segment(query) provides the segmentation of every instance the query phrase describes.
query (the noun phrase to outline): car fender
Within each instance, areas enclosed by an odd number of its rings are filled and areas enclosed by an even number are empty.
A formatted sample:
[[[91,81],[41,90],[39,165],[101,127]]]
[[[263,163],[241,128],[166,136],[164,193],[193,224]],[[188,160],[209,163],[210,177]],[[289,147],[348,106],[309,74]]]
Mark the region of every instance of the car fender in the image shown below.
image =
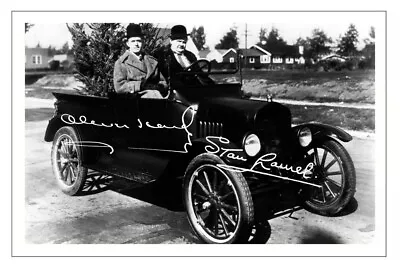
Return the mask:
[[[95,129],[86,127],[84,131],[81,129],[80,125],[73,125],[65,123],[61,118],[61,115],[57,115],[52,118],[49,121],[45,134],[44,139],[47,142],[52,142],[56,133],[61,127],[66,126],[71,126],[81,133],[79,134],[82,136],[83,140],[100,140],[100,136],[96,135],[96,133]]]
[[[61,127],[65,126],[67,125],[63,122],[62,121],[59,115],[57,115],[50,119],[48,123],[45,134],[44,139],[46,142],[50,142],[53,141],[55,134]]]
[[[59,129],[65,126],[69,126],[73,128],[77,133],[81,141],[90,140],[100,140],[97,138],[91,138],[94,136],[94,132],[90,129],[83,130],[79,125],[70,125],[62,121],[60,115],[57,115],[50,119],[45,133],[44,140],[47,142],[52,142],[56,134]],[[92,147],[88,146],[82,146],[82,162],[89,164],[95,162],[97,159],[97,150]]]
[[[310,128],[311,131],[313,136],[313,139],[318,139],[328,137],[336,139],[338,139],[344,142],[348,142],[352,140],[352,136],[348,133],[342,129],[338,127],[326,124],[315,122],[309,122],[311,123],[306,123],[298,125],[294,127],[291,128],[297,133],[301,128],[306,127]]]

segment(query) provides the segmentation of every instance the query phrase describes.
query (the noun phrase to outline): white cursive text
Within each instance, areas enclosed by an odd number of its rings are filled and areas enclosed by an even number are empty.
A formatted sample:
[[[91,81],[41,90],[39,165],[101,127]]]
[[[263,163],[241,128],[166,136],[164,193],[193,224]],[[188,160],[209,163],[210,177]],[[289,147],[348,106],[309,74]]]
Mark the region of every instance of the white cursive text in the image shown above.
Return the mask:
[[[76,121],[74,116],[73,116],[69,114],[62,114],[61,116],[61,120],[65,123],[71,125],[75,125],[73,124],[79,125],[83,124],[109,128],[114,127],[114,126],[118,128],[125,128],[129,129],[130,128],[126,125],[125,124],[121,126],[116,123],[104,124],[105,123],[98,124],[93,120],[92,120],[89,122],[87,122],[87,118],[83,115],[79,116],[79,121]]]
[[[308,184],[314,186],[319,187],[321,186],[299,180],[281,176],[270,173],[272,167],[273,168],[289,171],[296,174],[301,175],[305,179],[310,179],[314,165],[312,162],[309,163],[303,168],[300,166],[295,167],[288,164],[278,163],[280,162],[274,161],[278,155],[274,153],[268,153],[258,158],[253,165],[249,169],[240,167],[223,164],[218,164],[217,166],[223,169],[236,172],[251,172],[275,177],[287,180]],[[223,144],[229,144],[230,141],[226,138],[213,136],[209,136],[205,139],[212,145],[207,145],[205,148],[206,152],[216,154],[221,157],[226,155],[226,157],[231,159],[243,161],[247,161],[247,159],[239,155],[235,154],[235,152],[243,152],[243,149],[233,149],[221,148],[214,140],[216,140]]]
[[[68,144],[71,143],[77,145],[75,146],[88,147],[96,147],[101,148],[103,147],[110,148],[110,150],[111,150],[109,154],[112,154],[114,151],[113,147],[110,145],[106,143],[99,142],[93,141],[83,141],[77,142],[69,141]]]
[[[220,148],[216,143],[211,140],[214,139],[218,139],[219,142],[225,144],[229,144],[230,142],[227,138],[223,137],[211,136],[207,136],[206,139],[208,142],[212,144],[212,146],[208,144],[205,148],[205,150],[209,153],[216,154],[221,157],[225,155],[226,153],[227,158],[233,159],[236,160],[247,161],[247,159],[238,155],[237,155],[233,152],[238,152],[242,151],[243,153],[243,149],[236,149]]]

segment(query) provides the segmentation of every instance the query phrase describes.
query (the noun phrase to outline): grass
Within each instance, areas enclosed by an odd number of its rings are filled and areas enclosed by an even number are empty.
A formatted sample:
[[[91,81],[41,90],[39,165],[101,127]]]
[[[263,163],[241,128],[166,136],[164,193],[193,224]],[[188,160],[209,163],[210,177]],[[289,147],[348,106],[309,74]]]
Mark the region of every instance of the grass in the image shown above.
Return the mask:
[[[75,90],[65,89],[56,89],[58,88],[50,89],[45,89],[38,87],[34,87],[36,88],[30,88],[30,89],[25,91],[25,96],[27,97],[31,97],[43,99],[54,99],[52,92],[67,93],[69,93],[70,94],[75,92]]]
[[[334,107],[316,106],[284,105],[290,108],[292,115],[292,122],[295,124],[305,123],[308,122],[315,121],[351,130],[373,132],[375,129],[375,110],[371,109],[366,109],[346,108],[342,107],[338,108]]]
[[[375,74],[374,70],[364,70],[324,72],[306,71],[300,71],[296,70],[290,71],[270,71],[248,70],[243,72],[243,90],[246,95],[257,97],[265,97],[270,94],[275,98],[289,99],[294,100],[303,100],[319,102],[336,102],[359,103],[375,103]],[[219,81],[240,81],[239,75],[233,77],[221,76],[223,77],[214,76]]]
[[[276,71],[254,70],[247,69],[242,71],[243,77],[244,80],[261,79],[267,80],[273,84],[295,84],[301,82],[307,81],[309,85],[318,84],[335,80],[341,80],[348,79],[345,77],[351,77],[354,82],[360,82],[371,79],[374,80],[375,72],[374,70],[356,70],[348,71],[350,70],[336,71],[326,72],[295,70],[288,70],[284,71],[282,70]],[[232,77],[232,75],[215,75],[214,77],[218,80],[225,80]],[[234,78],[239,79],[238,73],[233,76]]]

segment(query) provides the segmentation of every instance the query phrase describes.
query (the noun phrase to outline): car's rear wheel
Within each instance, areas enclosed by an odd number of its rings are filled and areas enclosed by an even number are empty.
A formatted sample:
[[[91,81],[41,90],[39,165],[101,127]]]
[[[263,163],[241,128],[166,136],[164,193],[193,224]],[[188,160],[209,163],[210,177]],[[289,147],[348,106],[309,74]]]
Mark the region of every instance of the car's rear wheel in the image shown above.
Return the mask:
[[[83,189],[87,174],[87,168],[82,166],[82,149],[80,145],[81,139],[78,132],[73,127],[65,126],[57,131],[53,140],[51,156],[53,171],[59,187],[65,194],[72,195],[78,194]]]
[[[194,231],[201,240],[207,243],[221,244],[230,243],[242,243],[248,241],[254,221],[254,209],[252,197],[247,183],[242,174],[223,170],[216,165],[225,163],[216,155],[204,153],[194,158],[188,167],[185,174],[184,189],[184,201],[186,208],[189,221]]]
[[[334,140],[325,140],[318,143],[307,153],[312,157],[314,165],[313,178],[321,187],[319,188],[312,188],[309,192],[310,194],[308,200],[304,203],[311,210],[323,215],[334,215],[340,212],[348,204],[355,194],[356,188],[356,175],[354,165],[350,156],[344,147]]]

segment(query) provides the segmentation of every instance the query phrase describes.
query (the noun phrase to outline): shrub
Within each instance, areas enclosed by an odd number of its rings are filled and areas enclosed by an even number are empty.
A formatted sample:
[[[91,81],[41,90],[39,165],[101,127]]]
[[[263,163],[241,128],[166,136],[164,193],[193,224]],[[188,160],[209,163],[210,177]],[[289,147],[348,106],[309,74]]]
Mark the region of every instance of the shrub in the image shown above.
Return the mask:
[[[367,64],[366,60],[361,60],[360,62],[359,60],[357,67],[360,69],[365,69],[367,65]]]
[[[303,70],[307,68],[308,67],[304,64],[293,64],[292,67],[292,69],[297,70]]]
[[[314,64],[313,65],[313,61],[309,58],[307,58],[306,57],[305,62],[304,64],[305,68],[312,68]]]
[[[375,68],[374,67],[374,63],[373,58],[365,58],[367,59],[363,59],[359,61],[357,65],[359,69]]]
[[[71,64],[69,60],[65,59],[67,60],[63,60],[61,63],[61,67],[62,66],[64,70],[68,70],[69,69]]]
[[[350,60],[348,60],[344,63],[344,67],[348,69],[349,70],[354,70],[355,68],[356,65],[357,67],[357,61],[354,59]]]

